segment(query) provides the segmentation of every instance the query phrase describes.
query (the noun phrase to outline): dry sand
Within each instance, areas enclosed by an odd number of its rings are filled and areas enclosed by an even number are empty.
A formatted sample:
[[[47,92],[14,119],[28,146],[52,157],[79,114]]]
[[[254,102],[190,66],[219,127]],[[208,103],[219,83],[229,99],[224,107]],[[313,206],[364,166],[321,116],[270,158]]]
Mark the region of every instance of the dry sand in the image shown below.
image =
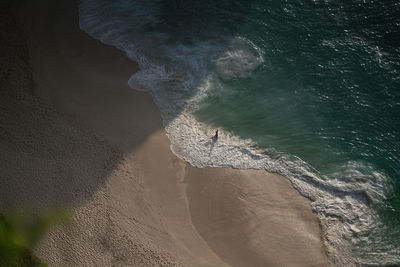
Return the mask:
[[[29,35],[28,46],[21,45],[21,51],[14,53],[6,77],[1,76],[0,154],[1,206],[3,211],[20,202],[33,208],[59,206],[71,209],[72,224],[55,228],[44,238],[34,252],[46,262],[55,266],[255,266],[327,266],[328,261],[321,239],[321,230],[315,215],[311,211],[310,202],[298,193],[285,178],[264,171],[202,168],[193,168],[172,154],[157,108],[148,94],[134,91],[127,86],[127,79],[138,67],[121,52],[100,43],[79,30],[77,13],[78,1],[64,1],[37,0],[25,2],[20,15],[25,33]]]

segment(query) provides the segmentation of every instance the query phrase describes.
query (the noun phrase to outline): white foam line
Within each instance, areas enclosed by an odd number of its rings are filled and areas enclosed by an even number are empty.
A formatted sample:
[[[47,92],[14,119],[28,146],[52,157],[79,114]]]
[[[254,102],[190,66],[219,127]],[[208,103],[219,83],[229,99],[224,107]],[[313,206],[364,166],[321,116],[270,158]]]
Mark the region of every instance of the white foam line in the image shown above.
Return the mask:
[[[366,175],[356,171],[338,174],[328,180],[320,179],[302,160],[269,151],[259,150],[251,140],[243,140],[223,130],[217,142],[211,140],[215,130],[196,120],[188,107],[193,109],[200,100],[208,94],[212,75],[205,72],[190,74],[155,63],[144,54],[138,46],[125,37],[126,31],[120,28],[119,22],[111,18],[108,22],[106,16],[110,11],[97,0],[83,0],[79,8],[80,28],[95,38],[123,50],[130,58],[138,63],[141,70],[133,75],[129,81],[131,88],[150,92],[160,110],[173,153],[196,167],[228,167],[244,169],[261,169],[280,174],[288,178],[296,189],[304,196],[312,200],[312,207],[317,215],[325,233],[325,240],[331,261],[340,266],[348,266],[362,261],[353,253],[352,246],[355,236],[366,232],[372,227],[375,215],[374,202],[384,197],[384,177],[377,173]],[[222,56],[214,60],[222,73],[222,79],[228,79],[232,76],[248,75],[262,60],[261,50],[244,38],[237,38]],[[200,70],[205,66],[195,66],[199,62],[188,62],[191,53],[201,53],[201,49],[213,51],[205,42],[201,47],[168,47],[171,59],[180,58],[176,55],[183,55],[186,60],[183,64],[193,64],[195,69]],[[245,50],[246,42],[256,53]],[[234,61],[243,58],[247,61],[245,65]],[[235,67],[247,65],[247,69],[242,70]],[[228,71],[225,65],[235,66]],[[198,83],[198,75],[202,79],[202,83]],[[189,88],[196,82],[196,88]]]

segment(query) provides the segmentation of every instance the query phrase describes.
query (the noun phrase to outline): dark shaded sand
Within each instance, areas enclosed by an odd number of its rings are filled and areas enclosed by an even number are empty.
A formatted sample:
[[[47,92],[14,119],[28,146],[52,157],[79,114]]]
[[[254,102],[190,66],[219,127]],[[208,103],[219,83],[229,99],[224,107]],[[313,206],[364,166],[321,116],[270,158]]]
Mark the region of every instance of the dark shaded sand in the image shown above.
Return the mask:
[[[193,168],[172,154],[161,121],[159,111],[148,94],[137,92],[127,87],[127,79],[138,68],[122,53],[93,39],[78,28],[77,1],[61,1],[40,0],[26,2],[20,12],[19,20],[23,26],[23,34],[2,45],[10,48],[2,57],[0,135],[0,148],[1,206],[3,211],[21,203],[34,209],[58,206],[71,209],[72,223],[53,230],[44,238],[35,251],[43,260],[54,266],[236,266],[327,266],[328,262],[321,239],[321,229],[307,199],[299,195],[285,178],[263,171],[201,168]]]

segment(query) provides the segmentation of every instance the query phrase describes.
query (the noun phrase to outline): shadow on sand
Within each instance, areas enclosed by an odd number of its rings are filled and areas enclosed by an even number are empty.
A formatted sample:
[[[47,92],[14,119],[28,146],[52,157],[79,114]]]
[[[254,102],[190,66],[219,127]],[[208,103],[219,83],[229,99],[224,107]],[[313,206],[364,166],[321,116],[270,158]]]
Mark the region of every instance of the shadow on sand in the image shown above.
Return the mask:
[[[32,204],[39,202],[46,206],[66,206],[75,205],[89,198],[104,182],[118,164],[125,154],[129,154],[149,136],[161,127],[159,113],[139,120],[133,118],[152,111],[145,108],[153,104],[150,96],[138,98],[139,93],[127,88],[126,83],[136,67],[124,54],[116,49],[112,52],[108,47],[95,40],[79,29],[77,13],[78,1],[64,1],[54,2],[43,0],[37,2],[34,9],[30,10],[31,3],[24,3],[24,10],[29,10],[23,19],[23,23],[18,22],[21,18],[18,1],[3,1],[1,22],[2,32],[0,55],[6,67],[1,69],[0,160],[0,176],[2,180],[0,205],[5,209],[21,203]],[[160,16],[166,31],[174,31],[176,25],[186,25],[189,31],[196,31],[199,35],[211,31],[216,25],[218,19],[215,14],[210,14],[205,1],[190,1],[166,0],[161,3]],[[33,40],[41,40],[35,46],[44,53],[42,60],[48,68],[48,77],[34,77],[29,63],[31,56],[26,41],[27,34],[33,35]],[[62,101],[54,104],[35,95],[38,87],[48,87],[48,96],[56,95],[56,101]],[[231,25],[232,37],[243,21],[239,18],[235,18],[235,23]],[[27,33],[27,21],[31,21],[36,29],[32,33]],[[112,87],[109,91],[99,95],[97,89],[102,86]],[[251,1],[241,1],[243,10],[250,10]],[[81,61],[82,69],[71,64],[72,60]],[[80,105],[81,115],[71,110]],[[217,140],[213,139],[210,148],[210,156]],[[123,86],[114,86],[116,77]],[[199,27],[199,21],[209,21],[209,23]],[[95,132],[96,128],[108,129],[102,132]],[[49,80],[56,80],[59,84],[52,84]],[[88,124],[94,126],[89,129],[83,126]],[[179,14],[187,14],[177,20]],[[60,84],[69,90],[61,90]],[[18,192],[11,195],[7,192]],[[55,32],[63,28],[63,32]],[[148,103],[142,103],[144,98]],[[39,24],[44,20],[44,25]]]

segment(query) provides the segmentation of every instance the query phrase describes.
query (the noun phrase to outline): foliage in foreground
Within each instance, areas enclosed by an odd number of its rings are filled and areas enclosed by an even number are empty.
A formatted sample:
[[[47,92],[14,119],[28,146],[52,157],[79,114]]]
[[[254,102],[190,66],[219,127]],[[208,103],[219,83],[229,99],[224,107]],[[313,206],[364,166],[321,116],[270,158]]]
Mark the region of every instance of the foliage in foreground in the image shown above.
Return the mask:
[[[5,217],[4,215],[0,214],[0,267],[7,266],[31,266],[40,267],[47,266],[29,251],[48,230],[52,226],[58,222],[66,220],[68,216],[63,212],[52,212],[44,213],[39,216],[27,213],[23,210],[19,210]]]

